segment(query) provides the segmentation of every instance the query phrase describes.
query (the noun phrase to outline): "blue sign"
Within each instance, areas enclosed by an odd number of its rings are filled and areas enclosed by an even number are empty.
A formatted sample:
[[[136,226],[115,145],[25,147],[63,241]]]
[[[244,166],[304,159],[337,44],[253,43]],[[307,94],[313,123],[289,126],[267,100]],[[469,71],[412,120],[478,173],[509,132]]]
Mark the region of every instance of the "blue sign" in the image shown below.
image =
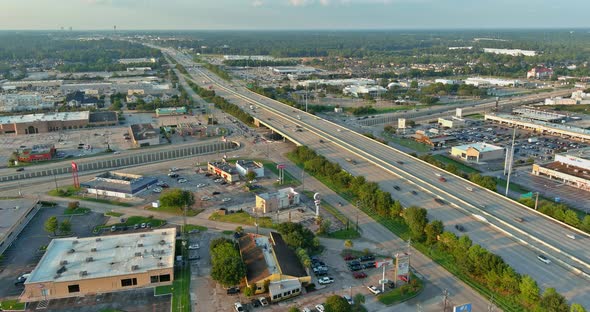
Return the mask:
[[[471,303],[467,303],[467,304],[460,305],[458,306],[454,306],[453,311],[454,312],[472,312],[472,305]]]

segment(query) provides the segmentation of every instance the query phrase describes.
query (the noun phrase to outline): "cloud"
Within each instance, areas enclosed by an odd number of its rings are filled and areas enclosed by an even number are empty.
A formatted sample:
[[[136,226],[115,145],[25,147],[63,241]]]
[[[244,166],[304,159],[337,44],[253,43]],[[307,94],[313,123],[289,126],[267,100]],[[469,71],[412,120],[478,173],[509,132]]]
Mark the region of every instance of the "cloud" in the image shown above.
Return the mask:
[[[256,7],[260,7],[264,5],[263,1],[261,0],[255,0],[252,2],[252,6]]]
[[[315,4],[318,4],[322,6],[339,5],[343,5],[366,4],[382,4],[386,5],[400,0],[288,0],[289,5],[294,6],[300,7],[307,6]]]

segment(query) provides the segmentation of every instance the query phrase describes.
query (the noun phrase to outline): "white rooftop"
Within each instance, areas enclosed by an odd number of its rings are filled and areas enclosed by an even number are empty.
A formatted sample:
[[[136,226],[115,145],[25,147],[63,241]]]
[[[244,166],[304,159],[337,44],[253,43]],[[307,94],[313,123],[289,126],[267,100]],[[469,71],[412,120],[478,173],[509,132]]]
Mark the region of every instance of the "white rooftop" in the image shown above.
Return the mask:
[[[89,120],[89,111],[81,111],[79,112],[66,112],[52,113],[30,114],[23,115],[5,116],[0,116],[0,124],[23,123],[33,122],[52,121],[59,121],[82,120]]]
[[[273,252],[272,246],[268,237],[264,236],[256,236],[255,239],[256,246],[262,249],[262,250],[267,266],[270,275],[279,273],[277,263],[276,265],[275,258]]]
[[[0,200],[0,240],[3,240],[5,235],[10,232],[13,227],[23,216],[29,212],[31,207],[35,205],[37,201],[36,200],[22,199],[15,200]]]
[[[46,252],[27,280],[25,284],[44,282],[59,282],[99,278],[113,276],[135,274],[157,269],[172,268],[174,264],[174,257],[176,229],[171,228],[153,230],[148,232],[81,238],[70,238],[54,239],[48,246]]]
[[[461,150],[466,150],[471,147],[476,149],[481,152],[487,152],[491,151],[500,150],[504,148],[483,142],[477,142],[475,143],[471,143],[454,147],[455,148]]]

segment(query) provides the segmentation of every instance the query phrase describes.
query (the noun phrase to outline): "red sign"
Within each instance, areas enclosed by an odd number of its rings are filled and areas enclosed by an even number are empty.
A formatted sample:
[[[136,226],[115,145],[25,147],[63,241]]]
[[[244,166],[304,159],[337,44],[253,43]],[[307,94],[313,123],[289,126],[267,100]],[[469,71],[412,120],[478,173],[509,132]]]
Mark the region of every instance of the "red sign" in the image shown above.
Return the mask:
[[[74,162],[71,163],[72,169],[72,170],[77,171],[78,169],[78,167],[76,163]]]
[[[282,164],[278,164],[277,167],[277,169],[285,169],[286,167],[286,165]]]

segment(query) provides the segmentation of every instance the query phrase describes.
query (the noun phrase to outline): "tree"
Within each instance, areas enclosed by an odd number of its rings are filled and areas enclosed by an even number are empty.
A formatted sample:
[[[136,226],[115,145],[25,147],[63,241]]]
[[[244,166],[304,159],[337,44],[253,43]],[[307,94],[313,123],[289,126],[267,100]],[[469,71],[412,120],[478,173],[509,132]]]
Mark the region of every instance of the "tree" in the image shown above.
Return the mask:
[[[345,240],[344,243],[344,247],[348,249],[351,249],[352,248],[354,244],[353,244],[352,240]]]
[[[539,288],[535,280],[528,275],[524,275],[521,280],[519,287],[520,291],[520,298],[523,303],[527,306],[533,306],[537,304],[539,300]]]
[[[443,233],[444,227],[443,223],[442,222],[438,220],[434,220],[426,225],[424,229],[424,231],[426,235],[426,243],[430,245],[436,242],[439,235]]]
[[[582,305],[577,303],[574,303],[571,305],[570,312],[586,312],[586,310]]]
[[[63,220],[59,225],[59,230],[61,234],[67,234],[71,232],[71,222],[68,220]]]
[[[222,242],[217,244],[211,251],[211,260],[212,266],[211,273],[211,277],[222,285],[227,286],[235,285],[240,283],[242,279],[246,274],[246,269],[244,264],[236,247],[233,243]]]
[[[53,234],[55,237],[58,226],[58,221],[57,217],[53,216],[46,220],[46,221],[44,225],[45,231],[46,231]]]
[[[576,227],[580,226],[580,220],[578,217],[578,216],[573,210],[569,209],[567,211],[566,209],[564,220],[565,223],[573,226]]]
[[[423,208],[413,206],[406,209],[403,213],[403,217],[411,231],[412,235],[412,238],[422,242],[424,235],[424,229],[428,221],[427,216],[427,211]]]
[[[249,182],[250,182],[255,179],[256,179],[257,176],[255,172],[253,171],[248,171],[245,176],[246,180]]]
[[[540,301],[540,307],[547,311],[556,312],[568,312],[570,308],[564,296],[556,292],[555,288],[547,288],[543,294]]]
[[[237,226],[235,230],[235,232],[239,233],[239,234],[243,233],[243,227],[241,226]]]
[[[328,297],[324,305],[325,309],[325,312],[352,312],[352,308],[351,306],[347,301],[347,300],[342,297],[337,295],[333,295],[333,296]]]
[[[245,287],[244,290],[244,294],[245,296],[249,297],[255,294],[256,287],[254,284],[247,287]]]
[[[299,308],[295,307],[290,307],[288,311],[289,312],[300,312],[301,310]]]
[[[73,201],[75,202],[69,202],[67,208],[70,210],[74,210],[78,208],[79,206],[79,202],[77,201]]]
[[[184,209],[186,205],[190,208],[195,202],[193,192],[187,191],[180,189],[175,188],[167,191],[163,193],[160,197],[161,206],[179,209]]]
[[[318,234],[325,234],[329,233],[329,230],[331,225],[331,221],[329,220],[323,220],[319,227]]]

